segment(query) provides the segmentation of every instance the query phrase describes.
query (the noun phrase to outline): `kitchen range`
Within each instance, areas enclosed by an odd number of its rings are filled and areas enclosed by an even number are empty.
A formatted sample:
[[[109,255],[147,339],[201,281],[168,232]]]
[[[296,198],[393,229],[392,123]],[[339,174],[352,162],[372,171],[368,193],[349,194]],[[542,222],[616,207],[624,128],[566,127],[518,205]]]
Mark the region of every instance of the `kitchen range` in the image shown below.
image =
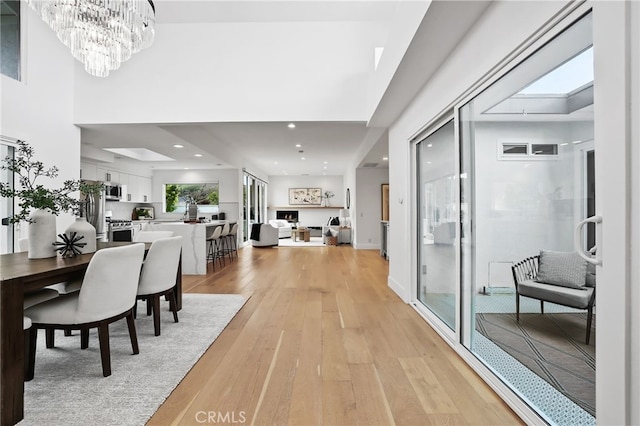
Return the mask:
[[[107,218],[108,230],[107,237],[109,242],[119,241],[123,241],[130,242],[133,240],[133,226],[131,220],[122,220]]]

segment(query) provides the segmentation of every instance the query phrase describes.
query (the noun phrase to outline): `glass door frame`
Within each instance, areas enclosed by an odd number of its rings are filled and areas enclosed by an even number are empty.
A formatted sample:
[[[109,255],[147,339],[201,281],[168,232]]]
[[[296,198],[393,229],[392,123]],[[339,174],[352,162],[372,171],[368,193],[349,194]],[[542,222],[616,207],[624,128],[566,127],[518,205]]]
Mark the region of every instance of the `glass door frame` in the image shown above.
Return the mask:
[[[422,128],[411,140],[412,185],[411,192],[417,196],[411,210],[412,241],[412,245],[416,249],[412,256],[413,257],[411,303],[416,310],[451,346],[460,341],[460,287],[460,274],[456,272],[455,317],[454,329],[452,329],[439,317],[428,308],[419,298],[421,255],[420,245],[421,241],[420,230],[421,212],[420,191],[422,190],[419,173],[418,156],[418,145],[453,120],[454,128],[454,161],[456,165],[454,176],[460,177],[459,154],[458,124],[453,110],[448,110],[437,117]],[[455,265],[456,271],[460,271],[460,188],[459,184],[454,186],[454,197],[457,210],[457,225],[455,229],[454,247],[455,251]]]

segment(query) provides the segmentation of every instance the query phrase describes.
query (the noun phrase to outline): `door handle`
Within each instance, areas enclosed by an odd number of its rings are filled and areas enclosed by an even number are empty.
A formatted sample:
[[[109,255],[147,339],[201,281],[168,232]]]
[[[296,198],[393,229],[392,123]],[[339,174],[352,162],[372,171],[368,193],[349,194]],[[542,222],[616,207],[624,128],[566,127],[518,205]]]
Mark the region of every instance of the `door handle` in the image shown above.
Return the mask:
[[[591,257],[587,256],[583,250],[583,246],[582,231],[583,227],[588,223],[592,223],[596,224],[596,243],[601,240],[599,237],[600,225],[602,222],[602,217],[597,215],[588,218],[578,223],[575,229],[574,236],[574,248],[579,255],[588,262],[595,265],[602,265],[601,251],[596,250],[596,257]]]

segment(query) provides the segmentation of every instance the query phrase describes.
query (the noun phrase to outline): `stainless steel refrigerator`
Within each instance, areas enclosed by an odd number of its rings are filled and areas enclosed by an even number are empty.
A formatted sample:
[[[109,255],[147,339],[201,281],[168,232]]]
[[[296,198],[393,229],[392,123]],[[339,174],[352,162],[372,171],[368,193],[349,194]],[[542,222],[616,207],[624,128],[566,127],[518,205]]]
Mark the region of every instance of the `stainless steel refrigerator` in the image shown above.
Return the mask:
[[[99,195],[87,194],[82,193],[80,198],[84,203],[84,210],[81,215],[85,216],[88,222],[96,228],[96,237],[98,241],[106,241],[106,236],[107,230],[105,216],[105,197],[103,191]],[[102,184],[102,182],[91,181],[85,180],[86,183],[91,184]]]

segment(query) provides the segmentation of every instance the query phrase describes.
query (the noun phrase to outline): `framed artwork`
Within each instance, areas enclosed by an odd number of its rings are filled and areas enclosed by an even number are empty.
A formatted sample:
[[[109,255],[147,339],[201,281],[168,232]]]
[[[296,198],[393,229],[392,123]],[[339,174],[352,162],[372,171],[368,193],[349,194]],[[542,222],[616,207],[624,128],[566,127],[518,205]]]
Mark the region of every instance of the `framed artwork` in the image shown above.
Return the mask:
[[[381,184],[381,221],[389,221],[389,184]]]
[[[321,188],[289,188],[289,205],[320,205],[322,200],[322,192]]]

